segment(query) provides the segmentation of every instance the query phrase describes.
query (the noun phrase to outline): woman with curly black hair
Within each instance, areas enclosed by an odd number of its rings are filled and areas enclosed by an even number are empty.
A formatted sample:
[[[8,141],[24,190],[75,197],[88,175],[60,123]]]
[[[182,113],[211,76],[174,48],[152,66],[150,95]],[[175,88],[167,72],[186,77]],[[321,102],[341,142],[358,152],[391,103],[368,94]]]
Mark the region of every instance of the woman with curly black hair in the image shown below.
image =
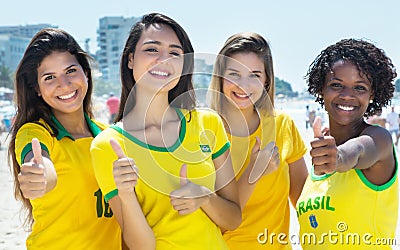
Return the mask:
[[[381,112],[382,108],[390,104],[394,89],[393,81],[396,76],[395,68],[383,50],[366,41],[353,39],[344,39],[322,51],[311,65],[306,77],[308,84],[308,91],[316,97],[316,101],[326,108],[329,118],[329,128],[321,129],[320,118],[314,124],[314,138],[311,142],[312,169],[297,204],[297,212],[299,220],[301,236],[312,234],[316,237],[300,237],[304,249],[331,249],[342,248],[344,243],[352,249],[364,249],[368,245],[375,245],[382,239],[394,238],[397,223],[398,201],[397,161],[391,135],[386,129],[366,123],[364,118]],[[390,248],[390,244],[386,246],[379,245],[379,249]]]

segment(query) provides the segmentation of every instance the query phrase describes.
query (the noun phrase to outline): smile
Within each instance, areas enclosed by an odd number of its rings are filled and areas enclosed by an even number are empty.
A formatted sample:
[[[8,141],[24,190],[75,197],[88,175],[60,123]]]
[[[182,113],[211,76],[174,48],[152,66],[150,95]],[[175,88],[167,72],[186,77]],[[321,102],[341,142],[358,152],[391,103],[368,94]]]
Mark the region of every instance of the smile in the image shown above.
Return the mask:
[[[149,72],[151,73],[149,74],[160,76],[169,76],[170,74],[170,73],[162,71],[158,71],[154,70]]]
[[[337,105],[338,108],[345,111],[352,111],[356,108],[353,106],[347,106],[341,105]]]
[[[250,95],[234,92],[233,93],[236,97],[243,98],[248,98],[252,95],[250,93]]]
[[[64,100],[72,98],[77,92],[77,90],[76,90],[71,93],[67,95],[58,96],[56,97],[62,100]]]

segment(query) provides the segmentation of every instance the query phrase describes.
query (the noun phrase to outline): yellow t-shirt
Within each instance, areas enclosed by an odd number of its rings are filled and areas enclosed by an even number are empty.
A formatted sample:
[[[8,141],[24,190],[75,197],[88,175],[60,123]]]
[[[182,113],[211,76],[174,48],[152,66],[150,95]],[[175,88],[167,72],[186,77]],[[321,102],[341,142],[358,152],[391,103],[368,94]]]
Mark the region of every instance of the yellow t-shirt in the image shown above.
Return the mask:
[[[297,211],[300,227],[300,232],[299,236],[296,240],[300,243],[302,243],[303,249],[391,249],[391,242],[394,238],[396,230],[398,213],[398,199],[397,160],[396,161],[396,172],[390,181],[383,185],[379,186],[375,185],[368,181],[361,170],[355,169],[342,173],[337,173],[318,176],[311,173],[306,182],[301,195],[297,203]]]
[[[32,148],[31,143],[32,138],[38,138],[43,150],[47,151],[54,165],[58,177],[56,187],[41,198],[31,200],[34,221],[32,231],[29,235],[25,245],[30,249],[121,249],[121,233],[120,228],[111,211],[109,205],[105,202],[93,171],[92,162],[89,150],[93,137],[74,139],[53,116],[52,118],[59,132],[56,138],[51,131],[50,126],[41,120],[37,123],[26,123],[18,130],[15,143],[16,147],[15,151],[19,165]],[[85,114],[87,124],[95,137],[106,126],[92,120]]]
[[[233,231],[226,231],[223,236],[231,249],[291,249],[289,237],[290,209],[288,200],[290,187],[289,164],[298,160],[306,153],[307,149],[293,121],[288,115],[278,112],[275,117],[270,117],[262,116],[260,125],[256,132],[248,137],[244,137],[230,136],[231,146],[231,156],[235,172],[239,178],[249,163],[251,151],[255,143],[255,136],[261,138],[262,148],[271,141],[276,141],[280,156],[280,165],[276,171],[268,175],[262,177],[258,182],[242,213],[242,223],[239,228]],[[271,245],[270,237],[274,232],[277,236],[280,232],[286,234],[286,240],[289,244],[278,244],[276,235]]]
[[[126,155],[134,160],[139,170],[139,180],[135,188],[136,194],[145,216],[156,237],[156,249],[228,249],[218,228],[213,222],[201,209],[187,215],[180,215],[171,205],[169,195],[172,191],[180,188],[179,172],[182,164],[187,163],[188,179],[194,183],[205,186],[214,191],[215,179],[215,167],[212,160],[222,154],[229,149],[229,143],[221,119],[217,114],[203,110],[196,110],[189,112],[177,109],[177,113],[181,120],[180,135],[176,142],[168,148],[149,145],[139,140],[121,128],[121,123],[109,127],[97,136],[92,144],[91,151],[97,179],[102,190],[108,200],[118,194],[112,172],[112,164],[117,158],[109,143],[110,138],[116,139],[124,150]]]

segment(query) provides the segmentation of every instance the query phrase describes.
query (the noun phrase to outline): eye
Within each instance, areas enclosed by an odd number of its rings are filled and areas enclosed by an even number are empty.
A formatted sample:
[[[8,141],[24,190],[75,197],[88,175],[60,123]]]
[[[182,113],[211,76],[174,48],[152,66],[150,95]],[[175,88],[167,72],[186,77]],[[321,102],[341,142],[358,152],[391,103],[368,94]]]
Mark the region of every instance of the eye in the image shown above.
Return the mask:
[[[239,76],[239,74],[235,72],[232,72],[228,73],[228,76],[232,76],[237,77]]]
[[[173,56],[178,57],[182,56],[180,55],[182,54],[176,51],[171,51],[170,54]]]
[[[45,77],[44,80],[44,81],[48,81],[53,79],[56,78],[52,75],[49,75]]]
[[[71,68],[69,69],[68,69],[66,73],[69,74],[77,71],[76,70],[75,68]]]
[[[328,86],[334,89],[338,89],[342,88],[342,84],[341,84],[337,82],[333,82],[328,85]]]
[[[365,86],[359,85],[357,86],[355,86],[355,90],[360,91],[367,91],[368,90]]]
[[[147,52],[152,53],[156,53],[159,51],[157,49],[153,48],[148,48],[143,51]]]
[[[252,78],[260,78],[261,76],[260,75],[256,73],[253,73],[249,76]]]

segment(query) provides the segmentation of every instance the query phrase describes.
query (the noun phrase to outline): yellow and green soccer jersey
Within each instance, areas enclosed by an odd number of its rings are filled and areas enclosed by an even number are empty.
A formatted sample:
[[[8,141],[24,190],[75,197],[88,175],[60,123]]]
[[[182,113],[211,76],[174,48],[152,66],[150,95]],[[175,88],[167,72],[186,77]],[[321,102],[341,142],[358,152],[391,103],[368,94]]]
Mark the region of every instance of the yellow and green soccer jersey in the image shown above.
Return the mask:
[[[38,138],[43,150],[47,151],[54,165],[58,177],[56,187],[42,197],[32,200],[34,224],[26,242],[27,249],[121,249],[121,233],[120,228],[102,194],[94,174],[90,152],[90,147],[93,137],[74,139],[53,116],[52,118],[58,131],[58,136],[52,135],[50,126],[41,120],[37,123],[27,123],[20,128],[17,134],[15,143],[17,160],[21,164],[26,155],[32,149],[31,142],[32,138]],[[104,129],[104,125],[92,120],[85,114],[86,121],[94,137]]]
[[[300,227],[300,233],[297,241],[303,244],[303,249],[391,249],[396,230],[398,211],[398,192],[397,167],[397,160],[396,163],[396,172],[390,181],[380,187],[369,182],[361,170],[357,169],[353,169],[343,173],[337,173],[318,176],[311,173],[306,182],[302,193],[297,203],[297,211]]]
[[[229,136],[231,144],[231,156],[234,169],[238,179],[242,174],[249,163],[251,151],[255,143],[255,137],[261,138],[261,148],[265,147],[271,141],[276,141],[280,156],[280,164],[277,171],[262,177],[258,182],[252,194],[242,212],[242,223],[235,231],[226,231],[223,236],[231,250],[232,249],[291,249],[290,240],[286,238],[287,244],[279,244],[275,238],[275,242],[265,241],[266,231],[270,235],[274,233],[277,235],[280,233],[289,234],[290,214],[290,207],[288,199],[290,187],[289,164],[298,160],[306,153],[307,149],[292,119],[287,115],[283,113],[276,113],[276,117],[268,116],[262,116],[259,128],[253,134],[248,137]],[[259,237],[260,234],[265,236]]]
[[[201,209],[187,215],[180,215],[173,208],[170,202],[169,194],[173,191],[180,188],[179,172],[183,164],[187,164],[187,173],[190,181],[214,190],[216,177],[213,160],[229,149],[229,144],[220,116],[208,110],[196,110],[189,112],[177,109],[177,113],[181,120],[179,137],[174,144],[168,147],[159,147],[147,144],[139,140],[121,128],[123,124],[119,123],[106,129],[96,137],[92,144],[91,151],[97,180],[107,200],[115,196],[117,192],[112,172],[112,164],[117,158],[109,143],[110,138],[116,139],[124,150],[126,155],[134,160],[139,170],[139,180],[135,188],[136,194],[145,216],[156,237],[156,249],[228,249],[218,228],[213,222]]]

